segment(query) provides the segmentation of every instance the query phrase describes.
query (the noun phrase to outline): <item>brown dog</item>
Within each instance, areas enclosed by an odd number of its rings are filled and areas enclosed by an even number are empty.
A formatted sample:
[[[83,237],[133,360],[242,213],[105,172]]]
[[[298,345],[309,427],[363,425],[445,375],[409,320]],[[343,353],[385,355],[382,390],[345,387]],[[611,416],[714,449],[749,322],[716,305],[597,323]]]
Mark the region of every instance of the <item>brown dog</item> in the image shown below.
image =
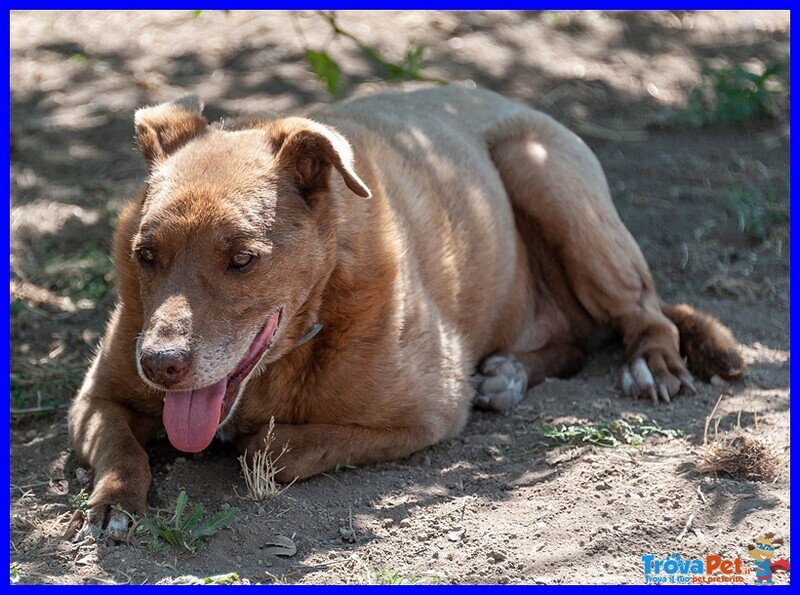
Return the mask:
[[[628,357],[620,378],[625,394],[668,400],[692,382],[680,354],[700,377],[738,378],[745,369],[731,334],[714,319],[684,306],[661,305],[642,253],[615,211],[601,167],[583,141],[550,118],[490,92],[451,87],[370,97],[319,109],[305,118],[245,122],[232,127],[208,126],[196,97],[137,111],[135,122],[140,149],[151,170],[145,191],[122,212],[115,242],[120,298],[100,350],[69,413],[72,443],[79,459],[94,471],[91,513],[81,533],[106,525],[114,536],[127,532],[127,517],[110,506],[143,513],[151,474],[142,444],[163,425],[174,447],[191,453],[204,449],[215,436],[233,439],[250,454],[262,447],[268,422],[275,417],[275,448],[289,443],[279,481],[312,476],[347,461],[358,466],[403,457],[461,431],[473,405],[504,411],[546,377],[575,373],[585,353],[614,332],[623,339]],[[471,377],[480,363],[481,382],[473,389]]]

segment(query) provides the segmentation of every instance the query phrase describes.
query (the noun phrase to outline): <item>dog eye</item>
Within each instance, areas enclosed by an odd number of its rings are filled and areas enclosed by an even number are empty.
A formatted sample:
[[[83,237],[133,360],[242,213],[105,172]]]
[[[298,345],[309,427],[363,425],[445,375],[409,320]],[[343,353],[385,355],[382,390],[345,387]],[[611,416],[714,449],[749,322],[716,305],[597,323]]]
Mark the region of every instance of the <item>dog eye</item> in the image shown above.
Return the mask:
[[[152,264],[155,259],[155,252],[153,248],[147,247],[143,247],[137,250],[139,257],[142,261],[148,264]]]
[[[239,252],[232,256],[229,262],[229,267],[236,269],[241,269],[245,267],[250,264],[253,260],[254,256],[252,254],[243,252]]]

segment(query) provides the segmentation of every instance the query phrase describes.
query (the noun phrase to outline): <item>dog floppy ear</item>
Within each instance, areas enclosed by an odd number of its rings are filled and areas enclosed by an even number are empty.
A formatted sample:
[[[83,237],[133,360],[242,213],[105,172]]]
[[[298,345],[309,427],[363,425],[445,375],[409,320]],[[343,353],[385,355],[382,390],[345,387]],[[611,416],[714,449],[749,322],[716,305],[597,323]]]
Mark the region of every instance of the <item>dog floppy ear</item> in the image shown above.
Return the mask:
[[[354,156],[350,145],[342,135],[327,127],[312,121],[301,118],[290,118],[283,121],[283,130],[274,140],[278,147],[277,161],[280,167],[285,168],[293,174],[294,181],[301,192],[306,195],[326,187],[331,167],[335,168],[343,179],[346,186],[357,195],[364,198],[371,198],[371,191],[356,173],[353,166]]]
[[[161,161],[187,142],[207,130],[208,126],[206,119],[201,116],[203,105],[197,95],[191,94],[172,102],[144,108],[137,110],[134,118],[137,140],[140,151],[147,164],[152,165]]]

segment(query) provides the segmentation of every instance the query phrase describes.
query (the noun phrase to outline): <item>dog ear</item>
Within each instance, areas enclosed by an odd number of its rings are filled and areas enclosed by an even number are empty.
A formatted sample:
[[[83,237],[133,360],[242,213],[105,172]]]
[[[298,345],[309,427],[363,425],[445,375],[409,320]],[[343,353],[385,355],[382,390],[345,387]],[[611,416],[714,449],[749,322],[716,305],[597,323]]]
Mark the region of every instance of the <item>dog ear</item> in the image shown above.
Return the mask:
[[[197,95],[191,94],[172,102],[144,108],[137,110],[134,119],[138,145],[141,153],[148,165],[152,165],[162,160],[186,143],[208,129],[208,123],[201,115],[203,104]]]
[[[282,133],[272,139],[278,147],[277,161],[280,167],[290,170],[298,187],[305,196],[326,186],[331,167],[335,168],[343,179],[346,186],[357,195],[364,198],[371,198],[371,191],[356,173],[353,166],[354,156],[350,145],[342,135],[327,127],[310,120],[294,118],[281,122],[285,126]]]

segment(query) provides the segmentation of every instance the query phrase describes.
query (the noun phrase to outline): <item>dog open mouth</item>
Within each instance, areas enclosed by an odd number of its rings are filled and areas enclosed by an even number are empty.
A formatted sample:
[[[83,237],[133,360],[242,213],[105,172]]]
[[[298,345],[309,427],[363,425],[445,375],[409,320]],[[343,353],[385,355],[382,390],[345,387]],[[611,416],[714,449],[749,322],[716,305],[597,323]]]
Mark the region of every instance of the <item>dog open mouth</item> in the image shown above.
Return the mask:
[[[228,416],[238,396],[242,383],[252,371],[263,355],[271,346],[280,321],[281,309],[269,316],[241,361],[231,373],[212,385],[197,389],[181,391],[166,391],[163,413],[163,422],[170,441],[175,448],[184,452],[194,453],[202,451],[210,444],[218,427]]]

